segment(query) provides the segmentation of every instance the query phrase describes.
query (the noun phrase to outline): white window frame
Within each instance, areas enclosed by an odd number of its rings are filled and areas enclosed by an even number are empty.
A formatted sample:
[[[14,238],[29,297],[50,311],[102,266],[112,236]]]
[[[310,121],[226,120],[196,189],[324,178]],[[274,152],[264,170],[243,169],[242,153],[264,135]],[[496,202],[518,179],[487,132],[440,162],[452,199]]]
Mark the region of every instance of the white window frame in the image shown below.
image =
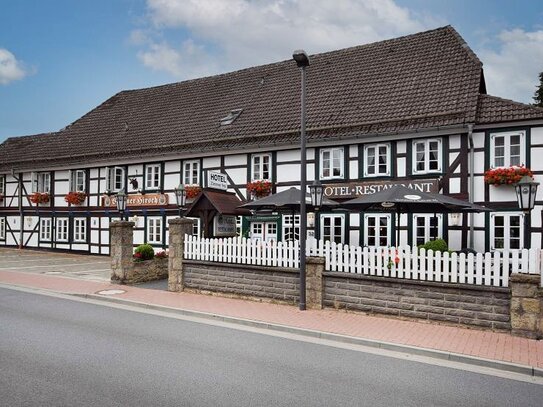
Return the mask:
[[[86,188],[86,174],[85,170],[72,170],[74,171],[70,171],[70,192],[85,192]]]
[[[73,225],[73,241],[79,243],[86,243],[87,239],[87,219],[85,218],[74,218]]]
[[[51,241],[52,223],[52,218],[41,218],[40,221],[40,241]]]
[[[200,185],[200,160],[189,160],[183,161],[182,174],[183,185]],[[189,174],[187,176],[187,169]]]
[[[364,214],[364,246],[369,246],[369,237],[370,233],[369,219],[375,219],[375,231],[374,235],[376,243],[380,241],[382,237],[386,237],[386,246],[376,245],[378,247],[390,247],[392,244],[392,214]],[[383,236],[381,235],[380,226],[379,228],[381,218],[385,218],[387,222],[385,235]]]
[[[154,217],[147,217],[147,219],[146,242],[152,244],[162,244],[163,242],[162,237],[163,239],[163,221],[162,217]]]
[[[443,144],[441,138],[432,138],[428,139],[421,139],[413,140],[412,145],[412,173],[417,174],[440,173],[443,169]],[[429,150],[431,142],[438,142],[438,152],[437,150],[438,158],[437,162],[438,164],[438,169],[430,169],[430,157]],[[424,144],[424,169],[420,170],[417,169],[417,144]]]
[[[118,192],[126,187],[125,182],[125,168],[120,166],[113,167],[106,167],[106,190],[111,193],[112,192]]]
[[[68,242],[69,240],[69,218],[57,218],[56,221],[56,227],[55,234],[56,238],[55,241],[58,242]]]
[[[0,175],[0,195],[3,195],[5,198],[6,190],[6,176],[4,175]]]
[[[526,131],[512,131],[510,132],[506,132],[490,133],[490,164],[491,168],[501,168],[515,166],[521,166],[525,165],[526,161]],[[520,136],[520,145],[519,164],[511,164],[511,138],[514,136]],[[504,164],[500,166],[496,165],[496,138],[501,138],[502,136],[504,139],[504,157]]]
[[[320,168],[320,179],[324,180],[333,179],[343,179],[344,177],[345,160],[344,147],[334,147],[332,148],[324,148],[320,150],[320,156],[319,160]],[[337,167],[334,167],[334,151],[338,151],[340,155],[339,158],[340,163],[338,168],[339,170],[339,174],[334,176],[334,171]],[[324,155],[329,153],[329,159],[328,161],[330,164],[329,168],[325,168],[324,163]],[[329,174],[325,176],[325,169],[329,169]]]
[[[192,234],[192,235],[197,237],[201,237],[201,225],[200,218],[188,217],[186,218],[192,221],[193,221]]]
[[[0,217],[0,240],[5,240],[6,238],[6,218],[4,217]]]
[[[377,144],[369,144],[364,146],[364,176],[368,177],[391,176],[391,147],[390,143],[379,143]],[[379,169],[380,164],[379,161],[379,150],[382,146],[386,148],[386,172],[380,172]],[[374,149],[375,159],[374,164],[375,170],[374,174],[369,172],[369,157],[368,159],[370,149]]]
[[[340,219],[341,225],[341,230],[340,243],[344,245],[345,239],[345,214],[320,214],[320,238],[325,241],[325,235],[324,231],[325,227],[325,220],[330,218],[330,221],[337,219]],[[335,238],[335,232],[330,236]],[[331,241],[335,241],[335,239],[331,239]],[[333,223],[329,226],[332,227]],[[335,230],[335,224],[334,227]]]
[[[262,154],[253,154],[251,157],[251,181],[260,180],[265,180],[272,181],[272,155],[269,153],[264,153]],[[264,165],[267,165],[267,171],[264,171]],[[267,174],[264,173],[267,172]]]
[[[282,216],[282,241],[299,240],[300,234],[300,221],[301,219],[299,214],[295,215],[287,214]],[[287,239],[287,235],[291,234],[293,235],[293,239]],[[293,223],[293,216],[294,218],[294,226]]]
[[[31,174],[32,192],[45,193],[50,193],[51,187],[51,172],[32,172]]]
[[[524,248],[524,218],[525,214],[521,212],[496,212],[490,214],[490,248],[492,251],[519,250]],[[504,217],[504,248],[496,248],[495,224],[495,220],[497,216]],[[511,216],[519,217],[519,249],[511,249]]]
[[[422,244],[434,238],[432,235],[432,230],[431,226],[432,218],[437,217],[438,220],[437,229],[438,227],[436,239],[443,239],[443,214],[431,214],[412,214],[412,236],[413,246],[418,246],[416,245]],[[425,219],[424,230],[424,241],[421,243],[417,243],[417,230],[418,232],[417,223],[417,219]]]
[[[160,189],[161,185],[161,164],[147,164],[145,167],[145,190],[156,190]]]

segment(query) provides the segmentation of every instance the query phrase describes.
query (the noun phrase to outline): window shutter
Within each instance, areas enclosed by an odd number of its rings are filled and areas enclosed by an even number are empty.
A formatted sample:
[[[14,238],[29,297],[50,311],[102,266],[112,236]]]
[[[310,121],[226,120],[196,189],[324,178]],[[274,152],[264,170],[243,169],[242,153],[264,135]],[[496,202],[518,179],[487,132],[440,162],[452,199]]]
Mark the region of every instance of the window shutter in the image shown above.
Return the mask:
[[[36,172],[32,172],[31,175],[31,192],[33,193],[37,192],[37,174]]]
[[[75,182],[74,171],[70,170],[69,171],[69,192],[74,192],[75,190]]]
[[[109,167],[106,167],[105,172],[106,170],[106,191],[107,193],[111,192],[112,188],[111,187],[111,172]]]

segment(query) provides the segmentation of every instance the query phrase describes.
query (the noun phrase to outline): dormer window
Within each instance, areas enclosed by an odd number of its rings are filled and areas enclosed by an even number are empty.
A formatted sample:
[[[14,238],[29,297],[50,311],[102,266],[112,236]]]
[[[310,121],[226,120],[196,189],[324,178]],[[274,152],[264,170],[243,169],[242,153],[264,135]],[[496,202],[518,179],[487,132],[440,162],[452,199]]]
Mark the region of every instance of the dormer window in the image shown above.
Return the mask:
[[[221,119],[220,120],[220,124],[223,125],[228,125],[232,123],[239,117],[243,110],[244,109],[233,109],[235,110],[231,110],[229,114],[225,117]]]

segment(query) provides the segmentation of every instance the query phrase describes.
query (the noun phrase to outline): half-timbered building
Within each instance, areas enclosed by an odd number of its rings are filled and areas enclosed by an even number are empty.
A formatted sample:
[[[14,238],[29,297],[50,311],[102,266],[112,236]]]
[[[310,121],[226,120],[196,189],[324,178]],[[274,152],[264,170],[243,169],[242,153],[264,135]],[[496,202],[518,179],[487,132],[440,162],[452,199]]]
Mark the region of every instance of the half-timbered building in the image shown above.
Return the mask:
[[[247,183],[269,179],[272,193],[300,184],[300,73],[294,61],[290,60],[224,74],[144,89],[121,91],[59,132],[9,138],[0,147],[0,245],[81,251],[99,254],[109,254],[109,223],[120,216],[114,206],[114,195],[123,188],[129,195],[129,216],[136,223],[135,242],[165,247],[169,238],[167,220],[178,215],[173,190],[180,184],[203,187],[211,171],[227,175],[228,189],[242,201],[248,200]],[[312,56],[308,71],[307,170],[309,183],[318,178],[325,186],[325,196],[340,200],[371,193],[395,184],[405,184],[416,190],[439,192],[491,207],[496,211],[483,214],[402,214],[400,220],[400,244],[419,244],[435,236],[443,237],[453,249],[472,247],[479,251],[541,246],[543,197],[541,189],[531,216],[520,212],[512,185],[489,185],[483,174],[491,168],[530,167],[536,180],[543,181],[543,109],[487,95],[482,63],[451,26],[417,34]],[[355,213],[336,210],[309,214],[310,234],[339,242],[364,245],[395,245],[395,214]],[[299,237],[298,216],[290,212],[238,217],[238,232],[255,238],[285,240]],[[196,222],[195,233],[202,233],[209,226]],[[524,217],[530,217],[526,231]]]

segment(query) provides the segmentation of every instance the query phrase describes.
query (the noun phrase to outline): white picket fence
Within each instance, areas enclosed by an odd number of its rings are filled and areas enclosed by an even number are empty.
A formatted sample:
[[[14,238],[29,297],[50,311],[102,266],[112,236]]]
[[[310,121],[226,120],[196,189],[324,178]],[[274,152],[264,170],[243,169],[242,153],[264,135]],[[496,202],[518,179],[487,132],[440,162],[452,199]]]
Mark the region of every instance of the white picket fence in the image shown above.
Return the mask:
[[[325,271],[340,272],[414,280],[457,283],[504,287],[509,285],[509,277],[512,272],[536,274],[541,274],[542,258],[542,251],[538,249],[467,254],[428,251],[414,247],[387,248],[351,246],[309,239],[307,243],[306,254],[325,258]],[[184,254],[185,259],[216,262],[292,268],[299,267],[299,242],[264,242],[239,237],[207,239],[185,235]]]

